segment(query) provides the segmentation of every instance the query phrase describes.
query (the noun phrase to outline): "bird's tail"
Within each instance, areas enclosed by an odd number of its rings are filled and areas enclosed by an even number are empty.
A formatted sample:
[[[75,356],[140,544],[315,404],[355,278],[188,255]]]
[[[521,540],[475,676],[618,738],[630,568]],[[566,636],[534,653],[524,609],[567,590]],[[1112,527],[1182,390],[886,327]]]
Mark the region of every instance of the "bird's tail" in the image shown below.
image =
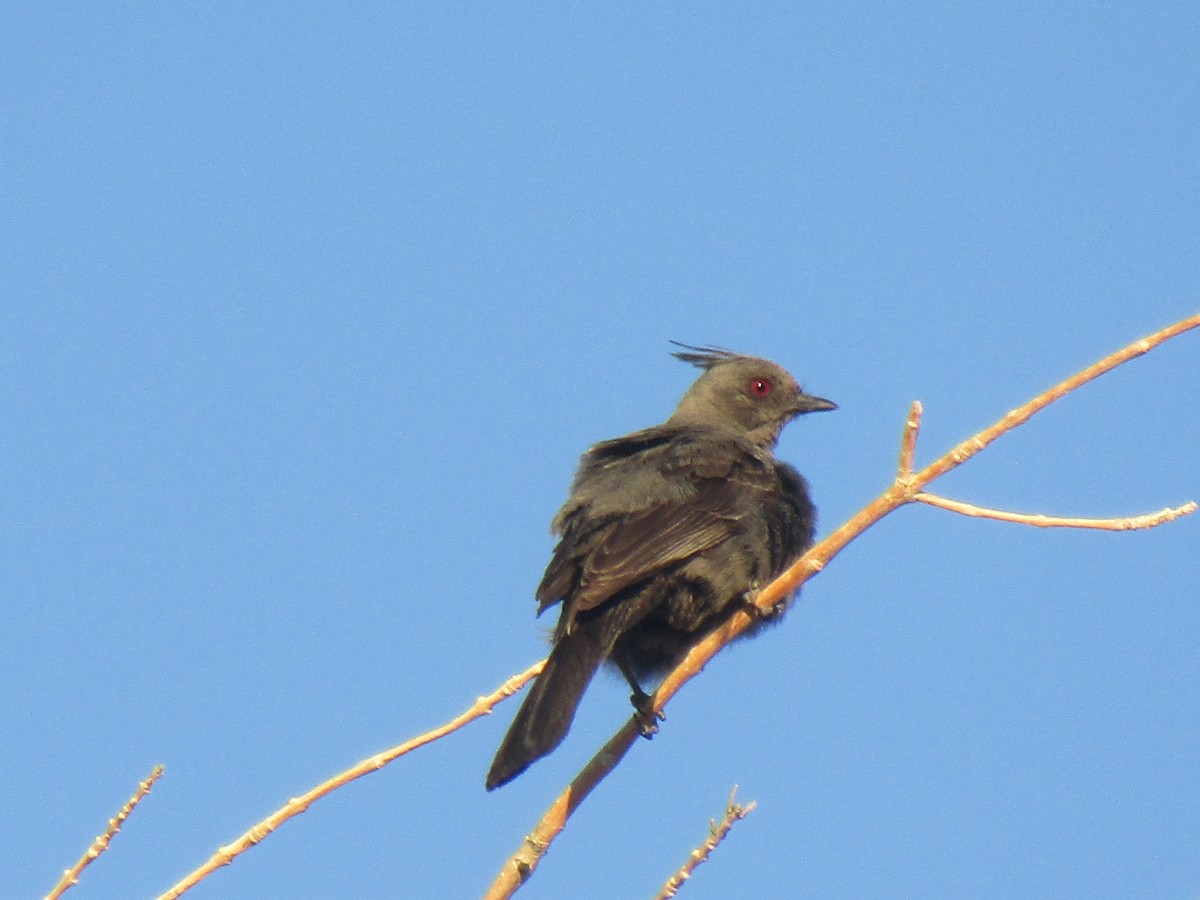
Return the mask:
[[[583,693],[605,657],[605,648],[596,629],[585,626],[576,628],[559,639],[550,654],[545,667],[526,696],[494,759],[486,780],[486,787],[490,791],[515,778],[534,762],[554,750],[566,736]]]

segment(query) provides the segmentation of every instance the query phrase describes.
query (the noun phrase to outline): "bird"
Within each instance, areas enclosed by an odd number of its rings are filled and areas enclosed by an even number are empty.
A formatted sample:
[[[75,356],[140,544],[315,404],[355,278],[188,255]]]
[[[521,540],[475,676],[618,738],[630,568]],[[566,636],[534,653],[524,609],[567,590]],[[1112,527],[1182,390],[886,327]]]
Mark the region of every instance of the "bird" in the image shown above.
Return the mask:
[[[693,645],[753,600],[754,594],[800,556],[814,541],[816,514],[805,479],[789,464],[776,459],[773,452],[783,427],[799,415],[838,408],[834,402],[806,393],[788,371],[773,361],[720,348],[676,343],[673,356],[702,370],[665,423],[597,444],[582,456],[566,501],[551,523],[558,540],[537,590],[538,616],[555,605],[561,606],[547,662],[524,699],[495,756],[485,782],[489,791],[511,781],[563,742],[586,687],[603,662],[615,666],[628,680],[643,735],[650,736],[658,725],[642,683],[676,665]],[[778,619],[791,597],[769,615],[758,617],[749,634]]]

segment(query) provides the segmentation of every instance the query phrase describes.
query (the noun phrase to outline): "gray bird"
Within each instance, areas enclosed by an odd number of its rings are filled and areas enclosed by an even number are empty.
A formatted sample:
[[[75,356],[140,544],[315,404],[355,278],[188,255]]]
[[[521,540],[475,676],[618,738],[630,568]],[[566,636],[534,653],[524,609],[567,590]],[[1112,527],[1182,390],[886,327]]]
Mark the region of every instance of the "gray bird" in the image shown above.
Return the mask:
[[[586,687],[604,660],[614,665],[627,677],[645,734],[655,729],[642,681],[670,669],[705,635],[750,601],[754,593],[794,561],[813,541],[816,514],[804,480],[792,466],[774,459],[773,450],[783,427],[800,414],[836,409],[834,402],[806,394],[788,372],[771,361],[713,348],[682,346],[674,356],[703,370],[666,423],[598,444],[583,456],[567,500],[551,525],[560,538],[536,594],[539,615],[554,604],[563,604],[547,664],[525,698],[494,759],[486,781],[488,791],[508,782],[562,743]]]

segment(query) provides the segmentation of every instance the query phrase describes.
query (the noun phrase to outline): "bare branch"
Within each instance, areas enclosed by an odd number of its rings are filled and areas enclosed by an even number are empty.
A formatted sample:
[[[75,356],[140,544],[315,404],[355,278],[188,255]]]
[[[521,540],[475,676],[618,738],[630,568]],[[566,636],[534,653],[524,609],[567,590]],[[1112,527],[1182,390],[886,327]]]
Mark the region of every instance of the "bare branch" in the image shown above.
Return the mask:
[[[438,739],[491,712],[498,703],[511,696],[542,671],[546,660],[541,660],[508,680],[491,694],[477,698],[470,708],[445,724],[380,753],[367,758],[350,768],[320,784],[301,796],[290,800],[281,808],[250,829],[230,844],[219,848],[210,859],[160,896],[157,900],[174,900],[190,889],[214,871],[228,864],[239,855],[262,840],[283,823],[308,809],[312,803],[348,783],[380,769],[396,759],[418,748]]]
[[[887,490],[810,549],[754,598],[754,606],[767,613],[823,568],[857,536],[894,510],[913,501],[926,485],[966,461],[1002,435],[1024,423],[1038,411],[1099,376],[1189,330],[1200,327],[1200,314],[1196,314],[1135,342],[1057,384],[957,446],[909,478],[898,477]],[[507,860],[485,896],[489,900],[510,897],[530,876],[571,813],[627,752],[639,731],[636,719],[632,717],[586,765],[572,783],[556,798],[517,852]],[[665,678],[653,695],[651,709],[657,714],[684,684],[700,672],[712,657],[749,627],[753,620],[747,612],[737,611],[719,628],[705,636]],[[903,475],[906,464],[911,465],[907,447],[915,443],[920,417],[920,408],[909,412],[897,471]]]
[[[959,512],[1032,524],[1125,529],[1149,527],[1191,512],[1197,507],[1193,502],[1177,509],[1127,520],[1064,520],[981,509],[921,492],[923,487],[961,463],[1053,401],[1128,360],[1149,351],[1170,338],[1200,325],[1199,314],[1136,342],[1048,390],[914,474],[912,466],[922,413],[920,402],[912,404],[902,438],[897,478],[890,488],[810,550],[756,597],[757,608],[769,611],[820,570],[857,535],[896,508],[917,500]],[[510,679],[490,696],[478,698],[469,710],[442,726],[364,760],[285,805],[224,848],[157,899],[174,900],[212,872],[226,864],[328,793],[491,712],[495,705],[517,691],[543,670],[544,660]],[[633,717],[602,748],[557,799],[502,870],[486,897],[507,897],[528,878],[573,811],[629,750],[640,730]],[[740,611],[693,648],[653,695],[653,709],[660,712],[681,686],[697,674],[712,656],[749,626],[752,617]],[[54,897],[71,885],[87,861],[64,874],[65,883]],[[161,772],[160,768],[145,785],[146,789]],[[114,833],[128,810],[112,826]],[[107,843],[111,832],[96,841]],[[140,799],[141,793],[132,800],[129,809]]]
[[[1198,507],[1194,501],[1175,508],[1168,508],[1152,513],[1129,517],[1115,518],[1088,518],[1048,516],[1043,514],[1025,514],[987,508],[927,493],[922,492],[914,495],[913,500],[964,515],[1044,528],[1057,527],[1118,531],[1151,528],[1195,512]]]
[[[495,900],[509,897],[529,878],[555,838],[562,830],[570,816],[599,782],[616,766],[640,735],[641,729],[636,717],[631,717],[593,757],[551,805],[533,831],[525,837],[520,848],[505,863],[500,873],[484,895],[483,900]]]
[[[904,482],[898,480],[882,494],[808,551],[802,557],[758,595],[754,603],[766,612],[788,596],[822,568],[864,530],[897,508],[910,502],[926,485],[960,465],[1001,436],[1022,424],[1046,406],[1122,364],[1155,348],[1171,338],[1200,326],[1200,312],[1128,345],[1040,394],[1024,405],[1011,411],[999,420],[961,443]]]
[[[1054,386],[1020,407],[1011,411],[997,422],[960,444],[914,477],[914,488],[919,491],[924,486],[973,456],[1002,435],[1025,422],[1035,414],[1062,397],[1126,362],[1150,351],[1173,337],[1200,326],[1200,312],[1130,344]]]
[[[756,802],[752,801],[744,806],[735,802],[737,786],[735,786],[728,800],[724,816],[720,823],[710,822],[710,836],[700,847],[692,851],[688,859],[666,883],[654,900],[666,900],[675,897],[681,885],[690,878],[695,868],[707,860],[711,854],[725,838],[735,822],[744,818],[756,807]]]
[[[111,840],[134,809],[150,791],[154,783],[163,775],[164,767],[159,764],[152,771],[148,777],[140,783],[138,789],[113,819],[110,819],[104,832],[97,837],[84,854],[70,869],[66,870],[60,880],[46,896],[45,900],[56,900],[68,889],[78,883],[79,876],[85,868],[106,850]]]

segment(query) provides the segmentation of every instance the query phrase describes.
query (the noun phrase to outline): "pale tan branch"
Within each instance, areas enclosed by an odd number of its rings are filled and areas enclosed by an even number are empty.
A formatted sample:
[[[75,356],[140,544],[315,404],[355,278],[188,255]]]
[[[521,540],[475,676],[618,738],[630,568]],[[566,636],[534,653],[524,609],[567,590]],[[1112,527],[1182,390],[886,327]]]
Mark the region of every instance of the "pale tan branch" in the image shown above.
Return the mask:
[[[70,869],[66,870],[60,880],[46,896],[45,900],[56,900],[68,889],[78,883],[79,876],[85,868],[106,850],[111,840],[134,809],[150,791],[153,785],[163,775],[164,767],[160,765],[155,767],[147,778],[140,783],[138,789],[120,810],[114,818],[110,819],[104,832],[97,837],[84,854]]]
[[[746,817],[757,805],[754,801],[744,805],[735,802],[737,786],[735,786],[728,800],[724,815],[720,823],[710,821],[710,836],[700,847],[692,851],[685,863],[670,877],[654,900],[668,900],[675,897],[682,884],[690,878],[696,867],[705,862],[716,848],[727,836],[734,823]]]
[[[923,408],[920,401],[913,401],[902,435],[901,448],[898,464],[898,473],[897,480],[906,483],[911,480],[913,473],[913,460],[922,417]]]
[[[1011,411],[995,423],[957,446],[914,476],[914,492],[973,456],[1002,435],[1012,430],[1052,403],[1089,382],[1136,357],[1146,353],[1172,338],[1200,326],[1200,312],[1128,345],[1043,392],[1022,406]]]
[[[899,477],[878,497],[810,549],[755,597],[754,604],[761,613],[768,613],[822,569],[858,535],[896,509],[911,502],[927,484],[966,461],[1002,435],[1019,426],[1046,406],[1116,367],[1159,346],[1168,339],[1200,326],[1199,313],[1132,343],[1047,390],[959,445],[907,479]],[[586,765],[570,785],[556,798],[518,850],[505,863],[485,896],[486,900],[510,897],[530,876],[565,823],[587,794],[617,765],[638,734],[637,719],[631,718]],[[712,657],[749,627],[753,620],[748,612],[737,611],[719,628],[705,636],[665,678],[652,697],[652,709],[659,713],[684,684],[699,673]],[[898,470],[903,474],[910,442],[914,447],[921,414],[918,408],[906,424]]]
[[[642,730],[636,718],[631,717],[590,760],[568,786],[554,801],[533,831],[524,838],[521,846],[505,863],[501,872],[483,896],[483,900],[493,900],[510,897],[531,875],[570,816],[594,788],[619,762],[638,738]]]
[[[501,701],[511,696],[542,671],[546,660],[541,660],[522,672],[510,678],[493,693],[478,698],[466,711],[443,725],[366,759],[315,787],[299,797],[289,800],[284,806],[250,829],[230,844],[219,848],[209,860],[159,896],[158,900],[174,900],[190,889],[214,871],[228,864],[239,855],[261,841],[284,822],[303,812],[314,802],[346,784],[383,767],[401,756],[442,737],[487,714]]]
[[[1198,507],[1194,501],[1175,508],[1168,508],[1152,513],[1129,517],[1107,518],[1089,518],[1049,516],[1042,514],[1025,514],[982,507],[932,494],[922,492],[914,495],[913,500],[971,517],[983,518],[1043,528],[1057,527],[1118,531],[1151,528],[1195,512]]]

